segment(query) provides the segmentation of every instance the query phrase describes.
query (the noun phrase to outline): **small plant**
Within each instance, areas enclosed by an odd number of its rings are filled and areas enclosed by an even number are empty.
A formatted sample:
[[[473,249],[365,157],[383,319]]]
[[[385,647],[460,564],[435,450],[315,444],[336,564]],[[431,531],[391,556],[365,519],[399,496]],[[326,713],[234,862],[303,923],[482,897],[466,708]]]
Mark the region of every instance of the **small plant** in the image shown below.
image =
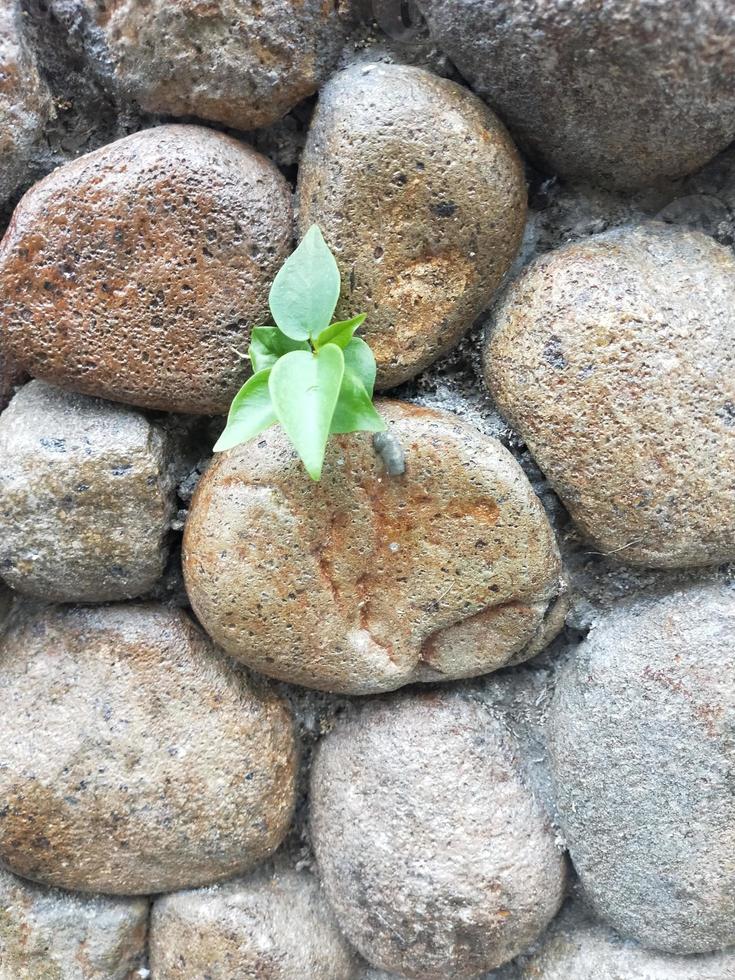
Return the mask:
[[[269,306],[276,326],[254,326],[248,353],[254,372],[232,401],[225,430],[214,447],[215,453],[227,450],[249,440],[277,422],[281,424],[313,481],[320,480],[328,436],[359,431],[380,432],[387,426],[372,404],[376,367],[375,357],[366,342],[354,334],[367,317],[362,313],[351,319],[330,323],[341,290],[338,266],[317,225],[313,225],[277,274],[269,293]]]

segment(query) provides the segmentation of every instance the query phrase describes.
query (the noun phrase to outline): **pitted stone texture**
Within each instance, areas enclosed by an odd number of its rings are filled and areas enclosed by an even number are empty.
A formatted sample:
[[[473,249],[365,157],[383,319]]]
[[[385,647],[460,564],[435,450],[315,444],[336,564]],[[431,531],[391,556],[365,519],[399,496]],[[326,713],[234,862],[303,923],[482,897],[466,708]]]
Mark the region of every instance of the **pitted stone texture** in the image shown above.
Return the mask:
[[[114,899],[97,896],[83,896],[30,884],[0,869],[0,980],[133,980],[135,970],[144,964],[149,902],[143,899]]]
[[[6,331],[11,351],[31,375],[88,394],[156,409],[207,414],[225,412],[248,371],[235,349],[247,348],[249,327],[267,317],[268,288],[291,247],[291,192],[275,166],[245,145],[219,133],[192,126],[163,126],[131,135],[64,165],[37,184],[22,198],[0,249],[0,325]]]
[[[363,332],[377,357],[379,388],[387,388],[409,379],[454,345],[487,305],[519,248],[526,215],[526,196],[523,172],[517,152],[501,122],[468,90],[421,69],[407,66],[374,64],[354,67],[334,77],[323,89],[299,168],[299,223],[302,235],[312,223],[318,223],[335,252],[342,275],[342,292],[337,314],[369,313]]]
[[[633,229],[621,229],[574,244],[540,258],[520,276],[495,313],[495,327],[485,351],[485,377],[499,407],[517,429],[579,528],[600,551],[628,563],[664,567],[714,564],[735,558],[735,262],[732,253],[700,234],[653,223]]]
[[[506,962],[533,942],[556,913],[564,894],[564,866],[546,815],[522,781],[515,749],[502,723],[476,703],[455,694],[412,694],[371,701],[341,721],[320,745],[311,775],[311,831],[323,885],[345,935],[374,966],[424,980],[471,977]]]
[[[0,6],[0,204],[6,201],[22,184],[35,147],[52,112],[51,97],[45,82],[41,79],[33,53],[22,37],[20,30],[22,12],[19,0],[5,0]]]
[[[333,69],[345,40],[348,23],[342,3],[313,0],[229,0],[155,0],[141,5],[140,0],[116,0],[102,5],[95,0],[52,0],[52,6],[63,21],[78,31],[82,24],[86,50],[90,63],[120,97],[133,100],[145,110],[175,116],[195,116],[246,131],[276,122],[299,102],[313,94]]]
[[[649,950],[621,937],[592,918],[579,905],[570,905],[556,919],[540,943],[538,951],[533,955],[519,959],[513,978],[519,980],[731,980],[735,973],[735,952],[718,952],[708,955],[682,957]],[[496,980],[494,975],[487,980]]]
[[[435,38],[475,90],[495,108],[530,154],[553,172],[566,177],[587,177],[608,185],[627,187],[649,183],[660,177],[677,177],[694,171],[731,142],[735,134],[735,95],[730,80],[735,72],[735,22],[729,0],[695,0],[687,5],[636,0],[575,0],[574,4],[559,0],[418,0]]]
[[[215,882],[245,871],[275,851],[289,826],[294,800],[295,747],[291,720],[285,706],[272,695],[255,690],[242,673],[228,663],[181,611],[151,605],[14,612],[0,656],[0,711],[5,720],[0,731],[0,862],[11,871],[44,883],[77,890],[119,894],[154,893]]]
[[[138,412],[108,402],[66,392],[36,380],[21,389],[0,419],[0,574],[15,590],[47,600],[91,602],[130,598],[152,589],[162,574],[167,553],[166,536],[174,510],[174,492],[167,441],[162,430]]]
[[[211,980],[231,980],[235,977],[269,980],[357,980],[359,973],[357,957],[339,931],[317,881],[309,875],[294,871],[265,869],[252,876],[209,888],[166,896],[155,902],[151,927],[151,969],[156,980],[186,980],[205,976]]]
[[[189,597],[202,625],[227,652],[261,672],[310,687],[355,694],[392,690],[408,683],[479,675],[533,655],[560,629],[560,559],[551,527],[521,468],[498,442],[487,438],[449,414],[384,400],[378,408],[406,452],[406,474],[388,477],[368,432],[330,439],[321,483],[310,481],[280,428],[272,428],[256,440],[217,457],[202,479],[193,500],[184,536],[184,571]]]
[[[679,954],[708,952],[735,944],[735,794],[732,783],[735,748],[732,734],[735,723],[735,668],[732,663],[735,631],[735,590],[715,585],[695,587],[659,598],[643,598],[621,605],[596,627],[559,678],[549,724],[550,751],[559,816],[575,868],[597,912],[623,935],[656,949]]]

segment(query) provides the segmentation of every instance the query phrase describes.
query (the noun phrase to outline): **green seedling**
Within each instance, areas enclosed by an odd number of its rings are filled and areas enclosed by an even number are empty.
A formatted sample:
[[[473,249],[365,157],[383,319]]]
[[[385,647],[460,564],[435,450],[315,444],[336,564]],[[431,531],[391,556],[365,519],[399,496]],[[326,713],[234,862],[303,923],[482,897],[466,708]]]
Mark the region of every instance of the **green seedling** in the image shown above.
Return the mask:
[[[276,325],[253,327],[248,353],[254,373],[232,401],[225,430],[214,447],[215,452],[225,451],[252,439],[271,426],[280,422],[313,481],[320,480],[328,436],[359,431],[379,432],[388,428],[372,404],[376,370],[375,358],[366,341],[354,335],[367,317],[364,313],[347,320],[330,323],[340,294],[340,276],[337,264],[318,227],[314,224],[277,274],[269,293],[269,306]]]

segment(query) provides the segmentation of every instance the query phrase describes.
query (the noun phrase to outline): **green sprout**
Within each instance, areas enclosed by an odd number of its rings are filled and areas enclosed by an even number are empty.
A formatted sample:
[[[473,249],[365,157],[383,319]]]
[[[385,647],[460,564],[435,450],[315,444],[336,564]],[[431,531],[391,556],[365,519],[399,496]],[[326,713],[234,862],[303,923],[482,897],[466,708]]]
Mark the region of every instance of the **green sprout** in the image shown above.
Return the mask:
[[[330,324],[340,293],[340,275],[335,259],[317,225],[312,225],[293,254],[287,259],[274,280],[269,295],[269,306],[276,326],[254,326],[248,353],[254,372],[232,401],[225,429],[213,449],[220,453],[250,440],[274,424],[280,423],[313,481],[320,480],[328,436],[359,431],[379,432],[388,428],[372,403],[377,364],[368,344],[354,334],[366,318],[366,314]]]

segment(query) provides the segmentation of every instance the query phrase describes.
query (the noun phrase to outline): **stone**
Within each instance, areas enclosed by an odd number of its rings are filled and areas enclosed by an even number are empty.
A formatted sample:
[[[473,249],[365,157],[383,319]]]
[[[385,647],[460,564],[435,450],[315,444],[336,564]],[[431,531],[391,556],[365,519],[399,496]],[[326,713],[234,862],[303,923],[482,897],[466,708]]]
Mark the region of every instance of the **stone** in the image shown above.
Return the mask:
[[[418,0],[436,42],[444,49],[473,88],[498,112],[523,147],[539,165],[565,178],[586,177],[609,186],[632,187],[693,172],[728,145],[735,136],[735,93],[729,81],[735,71],[735,28],[728,0],[693,0],[691,4],[641,3],[637,0],[576,0],[573,9],[563,0]]]
[[[379,388],[388,388],[411,378],[455,344],[490,301],[519,248],[526,215],[526,191],[520,158],[503,125],[468,89],[418,68],[399,65],[358,65],[333,77],[322,91],[298,171],[299,226],[302,234],[317,222],[335,253],[342,276],[342,291],[336,314],[346,317],[363,311],[369,315],[362,332],[377,356]]]
[[[264,869],[248,877],[208,888],[168,895],[156,900],[153,910],[150,941],[152,974],[162,980],[184,980],[206,976],[211,980],[230,980],[234,977],[256,977],[260,980],[358,980],[358,959],[339,931],[317,881],[308,874],[286,869]]]
[[[636,228],[623,228],[566,246],[537,260],[515,281],[495,313],[494,327],[485,350],[485,373],[488,386],[502,412],[519,433],[584,536],[601,552],[637,566],[676,567],[715,564],[735,558],[735,452],[735,261],[731,252],[701,234],[651,222]]]
[[[149,894],[212,883],[248,870],[276,850],[290,825],[294,802],[295,743],[290,714],[278,698],[259,689],[217,652],[182,611],[146,605],[22,609],[12,612],[0,658],[0,709],[4,722],[0,730],[0,863],[10,871],[42,883],[75,890],[119,894]]]
[[[34,381],[22,387],[0,419],[0,575],[17,591],[50,601],[69,602],[99,602],[133,597],[151,590],[162,575],[168,551],[167,542],[169,526],[175,512],[175,496],[167,440],[162,429],[134,410]]]
[[[565,606],[559,554],[551,527],[522,470],[506,449],[450,415],[396,401],[381,401],[377,405],[406,454],[405,476],[388,476],[368,432],[330,438],[321,483],[311,482],[279,426],[265,432],[256,440],[217,456],[196,489],[184,534],[183,559],[187,590],[197,618],[219,646],[257,671],[300,685],[351,694],[365,694],[396,689],[408,683],[438,681],[478,675],[533,656],[562,626]]]
[[[31,884],[0,869],[0,980],[133,980],[135,970],[144,964],[149,903],[144,899],[83,896]]]
[[[53,113],[50,92],[39,74],[37,63],[32,50],[23,37],[20,27],[23,14],[20,3],[15,0],[6,0],[0,6],[0,205],[9,199],[24,182],[35,148],[42,135],[44,126]]]
[[[11,353],[32,376],[87,394],[149,408],[204,414],[224,413],[249,372],[238,352],[247,349],[250,326],[268,317],[267,292],[292,243],[291,195],[286,181],[270,162],[233,138],[200,127],[169,125],[135,133],[60,167],[29,190],[18,205],[0,250],[0,327],[5,331]]]
[[[641,597],[619,604],[592,632],[559,676],[549,722],[549,747],[560,823],[572,860],[594,910],[622,935],[661,951],[678,954],[705,953],[735,944],[735,871],[731,860],[735,844],[735,794],[732,779],[735,751],[732,734],[735,723],[735,671],[732,654],[735,631],[735,590],[723,584],[694,586],[659,596]]]
[[[311,833],[324,889],[344,934],[371,964],[381,969],[426,980],[473,977],[511,959],[534,941],[557,912],[564,893],[564,863],[547,816],[521,778],[514,744],[502,723],[479,704],[457,693],[404,695],[370,701],[343,717],[317,749],[311,780]]]
[[[94,0],[52,0],[52,8],[71,30],[83,35],[85,52],[92,67],[122,100],[132,100],[147,111],[178,117],[194,116],[245,131],[274,123],[305,98],[313,94],[332,71],[343,46],[349,24],[345,4],[318,0],[271,0],[265,5],[258,0],[210,0],[201,3],[188,0],[155,0],[142,6],[139,0],[123,0],[105,8]]]

